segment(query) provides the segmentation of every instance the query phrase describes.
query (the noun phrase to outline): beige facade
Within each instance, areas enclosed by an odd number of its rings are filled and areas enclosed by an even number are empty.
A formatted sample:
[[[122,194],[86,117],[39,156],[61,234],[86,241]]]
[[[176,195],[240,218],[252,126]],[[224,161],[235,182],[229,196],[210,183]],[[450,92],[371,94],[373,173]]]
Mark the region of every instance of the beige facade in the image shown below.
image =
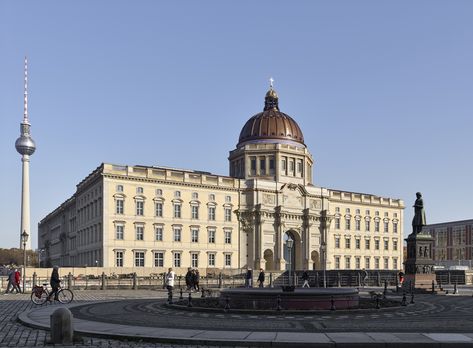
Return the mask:
[[[300,269],[400,269],[402,257],[403,213],[404,206],[402,200],[322,188],[314,185],[312,176],[314,161],[304,142],[301,130],[292,118],[279,111],[277,94],[272,89],[266,94],[264,111],[252,117],[243,127],[238,144],[229,154],[230,176],[221,176],[203,172],[162,167],[126,166],[111,164],[102,164],[78,185],[74,195],[39,223],[39,247],[46,250],[44,258],[50,263],[66,266],[149,267],[161,271],[168,267],[183,269],[192,267],[210,270],[239,269],[249,267],[269,270]],[[290,250],[287,245],[288,238],[295,242]]]

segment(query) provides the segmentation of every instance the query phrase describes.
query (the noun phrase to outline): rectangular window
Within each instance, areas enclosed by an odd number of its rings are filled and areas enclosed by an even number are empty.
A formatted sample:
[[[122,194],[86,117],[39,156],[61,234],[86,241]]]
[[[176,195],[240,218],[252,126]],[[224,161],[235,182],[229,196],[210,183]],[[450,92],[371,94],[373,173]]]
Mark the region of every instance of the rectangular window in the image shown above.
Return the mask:
[[[138,200],[136,202],[136,215],[143,216],[144,214],[144,201]]]
[[[199,206],[191,206],[191,218],[194,219],[198,219],[199,217]]]
[[[339,256],[335,256],[335,269],[340,269],[340,258]]]
[[[384,269],[388,269],[389,267],[388,262],[388,258],[384,258]]]
[[[346,258],[345,256],[345,269],[350,269],[351,267],[351,259],[348,255]]]
[[[289,175],[294,176],[295,165],[294,160],[295,159],[290,159],[289,162]]]
[[[181,218],[181,204],[175,203],[174,206],[174,218]]]
[[[231,244],[231,231],[225,231],[225,244]]]
[[[340,228],[340,218],[335,218],[335,229],[339,230]]]
[[[398,224],[397,222],[393,222],[393,233],[398,233]]]
[[[156,217],[162,217],[163,215],[163,204],[160,202],[156,202],[155,205],[155,213]]]
[[[164,267],[164,253],[162,252],[155,252],[154,255],[154,266],[157,267]]]
[[[356,231],[360,231],[361,229],[361,221],[359,220],[355,220],[355,229]]]
[[[260,161],[260,174],[262,175],[266,175],[266,162],[265,158],[261,158]]]
[[[375,240],[375,250],[379,250],[380,248],[380,241],[379,240]]]
[[[355,239],[355,247],[356,249],[360,249],[361,245],[361,243],[360,239]]]
[[[145,253],[141,251],[137,252],[135,252],[135,267],[144,267],[145,265]]]
[[[176,251],[173,255],[174,267],[181,267],[181,253],[177,252]]]
[[[384,249],[385,251],[389,250],[389,241],[388,240],[384,240]]]
[[[340,248],[340,239],[339,237],[335,237],[335,248]]]
[[[365,249],[368,250],[370,249],[370,239],[365,239]]]
[[[135,230],[136,228],[136,240],[144,240],[144,226],[142,225],[136,225]]]
[[[156,241],[163,241],[163,227],[161,226],[155,226],[155,237]]]
[[[370,232],[370,222],[371,221],[367,220],[365,222],[365,228],[366,232]]]
[[[286,158],[283,158],[281,161],[281,168],[282,174],[287,175],[287,162]]]
[[[397,263],[398,265],[398,260],[397,258],[393,258],[393,266],[392,264],[393,269],[397,270],[398,268]]]
[[[375,258],[375,269],[379,269],[380,268],[379,265],[379,258]]]
[[[389,232],[389,224],[388,222],[384,222],[384,232],[387,233]]]
[[[231,254],[225,254],[225,266],[227,267],[231,267]]]
[[[346,218],[346,230],[350,230],[351,226],[351,222],[349,218]]]
[[[179,227],[175,227],[173,228],[174,240],[176,242],[181,242],[181,228]]]
[[[198,268],[198,255],[199,257],[198,253],[191,253],[191,267],[194,268]]]
[[[355,267],[356,269],[360,269],[361,267],[360,257],[355,257]]]
[[[232,212],[231,208],[225,208],[225,220],[226,222],[230,222],[231,221],[232,213]]]
[[[297,165],[297,172],[298,176],[302,177],[303,175],[303,162],[302,160],[298,160]]]
[[[215,255],[216,254],[210,253],[208,255],[208,266],[211,267],[215,267]]]
[[[345,238],[345,247],[346,249],[350,249],[351,247],[351,239],[349,238]]]
[[[124,225],[116,225],[116,239],[119,240],[123,240],[124,238]]]
[[[393,240],[393,251],[397,251],[398,249],[398,244],[397,240]]]
[[[124,214],[124,200],[122,199],[117,199],[116,202],[116,214]]]
[[[211,229],[209,229],[208,232],[208,243],[215,243],[215,230]]]
[[[275,164],[274,157],[270,157],[269,162],[269,168],[270,174],[274,174],[275,166]]]
[[[255,175],[256,173],[256,159],[255,157],[251,157],[250,160],[250,175]]]
[[[116,251],[116,261],[115,263],[116,267],[123,267],[123,258],[124,260],[123,253],[124,255],[123,251]]]
[[[365,267],[366,269],[370,269],[370,259],[369,257],[365,257]]]
[[[379,232],[380,230],[380,223],[379,221],[375,221],[375,232]]]
[[[208,220],[211,221],[215,221],[215,212],[216,208],[214,207],[209,207],[208,210]]]
[[[199,230],[195,228],[191,229],[191,242],[194,243],[198,243],[198,238]]]

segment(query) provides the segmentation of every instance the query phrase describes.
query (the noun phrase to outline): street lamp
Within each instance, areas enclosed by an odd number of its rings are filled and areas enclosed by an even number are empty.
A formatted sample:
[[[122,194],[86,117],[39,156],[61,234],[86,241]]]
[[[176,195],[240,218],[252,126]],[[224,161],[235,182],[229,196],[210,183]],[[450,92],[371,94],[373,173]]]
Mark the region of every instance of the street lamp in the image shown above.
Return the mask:
[[[289,268],[289,285],[290,287],[292,282],[291,277],[292,259],[291,253],[294,241],[290,238],[292,237],[288,237],[286,243],[288,250]]]
[[[27,261],[26,252],[26,244],[28,240],[29,234],[28,234],[25,229],[21,235],[22,243],[23,241],[24,257],[23,274],[22,273],[23,281],[23,293],[25,293],[25,285],[26,267],[26,259]]]
[[[325,288],[327,287],[326,278],[326,252],[327,246],[325,242],[326,241],[323,241],[321,247],[322,254],[323,272],[323,287]]]

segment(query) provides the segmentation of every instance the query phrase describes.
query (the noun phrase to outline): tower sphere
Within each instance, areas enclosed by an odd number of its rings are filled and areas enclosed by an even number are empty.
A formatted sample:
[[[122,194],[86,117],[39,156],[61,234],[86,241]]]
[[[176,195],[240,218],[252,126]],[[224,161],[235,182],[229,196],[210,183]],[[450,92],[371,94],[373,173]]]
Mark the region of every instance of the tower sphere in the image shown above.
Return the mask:
[[[28,136],[22,135],[16,140],[15,145],[16,150],[22,155],[31,155],[35,152],[36,148],[35,142],[34,142],[32,138]]]

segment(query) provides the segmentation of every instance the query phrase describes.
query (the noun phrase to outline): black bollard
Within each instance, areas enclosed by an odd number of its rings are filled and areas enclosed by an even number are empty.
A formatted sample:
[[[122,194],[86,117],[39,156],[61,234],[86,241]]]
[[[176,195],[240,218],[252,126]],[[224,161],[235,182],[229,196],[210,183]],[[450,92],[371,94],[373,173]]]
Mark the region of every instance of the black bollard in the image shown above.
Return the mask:
[[[453,294],[458,294],[457,283],[456,281],[454,284],[454,289]]]
[[[385,280],[384,285],[383,298],[386,298],[387,292],[387,280]]]
[[[191,307],[192,307],[192,297],[191,292],[189,292],[188,299],[188,305],[186,306]]]
[[[415,303],[414,300],[414,292],[412,292],[411,295],[411,299],[410,304],[414,304]]]
[[[203,287],[201,289],[201,298],[205,298],[205,291]]]
[[[435,294],[435,287],[434,280],[432,280],[432,294]]]
[[[180,289],[180,295],[179,300],[183,300],[183,291],[181,287]]]
[[[225,304],[224,311],[227,312],[230,310],[229,302],[230,302],[229,296],[226,296],[225,300]]]
[[[379,296],[376,296],[376,309],[380,309],[380,305]]]
[[[406,306],[407,304],[406,294],[404,291],[403,296],[401,303],[401,306]]]
[[[334,298],[335,297],[331,296],[331,306],[330,310],[333,311],[335,311],[336,310]]]
[[[277,300],[277,306],[276,310],[279,311],[281,311],[282,307],[281,306],[281,297],[282,296],[278,295]]]

